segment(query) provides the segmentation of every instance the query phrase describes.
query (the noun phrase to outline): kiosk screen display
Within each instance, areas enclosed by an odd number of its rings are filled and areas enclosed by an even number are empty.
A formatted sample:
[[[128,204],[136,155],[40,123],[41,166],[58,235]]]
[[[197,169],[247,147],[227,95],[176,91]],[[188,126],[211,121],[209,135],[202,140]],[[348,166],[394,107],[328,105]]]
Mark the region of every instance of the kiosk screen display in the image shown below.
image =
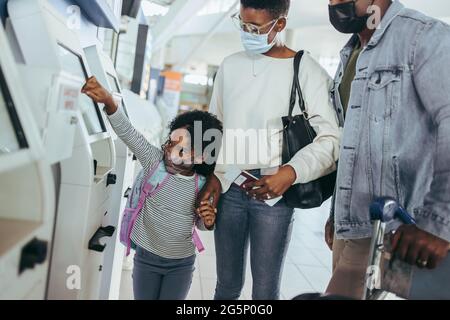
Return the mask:
[[[80,109],[89,134],[94,135],[100,133],[107,131],[106,130],[98,105],[93,102],[87,95],[82,94],[80,97]],[[61,59],[63,65],[66,71],[87,81],[88,76],[82,58],[78,55],[66,48],[62,45],[59,45],[59,55]]]

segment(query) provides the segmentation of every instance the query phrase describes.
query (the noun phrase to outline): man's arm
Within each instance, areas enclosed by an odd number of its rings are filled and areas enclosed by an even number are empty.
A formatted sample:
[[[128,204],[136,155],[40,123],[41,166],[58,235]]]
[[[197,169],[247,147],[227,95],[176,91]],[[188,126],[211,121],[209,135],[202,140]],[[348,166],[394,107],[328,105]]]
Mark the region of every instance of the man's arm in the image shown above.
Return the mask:
[[[430,114],[435,125],[437,134],[433,176],[431,187],[424,201],[423,208],[416,210],[415,214],[418,227],[440,238],[450,241],[450,63],[450,27],[441,22],[435,22],[425,26],[417,46],[414,56],[414,65],[413,76],[417,92],[426,110]]]
[[[418,97],[431,117],[436,127],[436,148],[434,156],[434,172],[430,172],[433,176],[430,190],[425,196],[423,206],[414,210],[417,226],[411,225],[403,225],[396,232],[392,241],[392,249],[396,256],[412,265],[416,265],[422,268],[434,269],[448,255],[450,238],[450,89],[450,27],[443,23],[434,21],[425,25],[416,42],[413,54],[413,77]]]

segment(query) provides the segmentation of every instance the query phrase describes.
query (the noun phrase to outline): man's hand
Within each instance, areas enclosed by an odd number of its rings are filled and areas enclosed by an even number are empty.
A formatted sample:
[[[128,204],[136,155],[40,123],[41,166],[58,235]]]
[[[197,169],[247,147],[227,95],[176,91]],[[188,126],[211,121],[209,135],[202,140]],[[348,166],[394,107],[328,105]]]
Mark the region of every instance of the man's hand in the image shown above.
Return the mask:
[[[421,268],[435,269],[440,262],[447,256],[449,249],[449,242],[446,241],[418,228],[414,225],[401,225],[392,238],[392,253],[394,253],[396,257],[412,265],[416,265]]]
[[[325,241],[328,246],[330,250],[333,250],[334,234],[334,222],[330,219],[328,219],[325,226]]]
[[[281,196],[293,185],[296,180],[296,172],[291,166],[287,165],[280,168],[276,174],[262,177],[260,180],[246,184],[244,187],[248,193],[250,197],[263,201],[275,198]]]
[[[200,207],[196,210],[203,221],[206,228],[208,229],[212,229],[215,223],[216,216],[217,212],[217,209],[210,204],[209,201],[204,201],[200,203]]]
[[[117,110],[118,107],[115,102],[111,94],[104,88],[100,84],[95,77],[90,77],[85,84],[81,90],[81,92],[85,94],[90,97],[93,101],[97,103],[101,103],[105,105],[107,114],[110,115],[114,114]]]

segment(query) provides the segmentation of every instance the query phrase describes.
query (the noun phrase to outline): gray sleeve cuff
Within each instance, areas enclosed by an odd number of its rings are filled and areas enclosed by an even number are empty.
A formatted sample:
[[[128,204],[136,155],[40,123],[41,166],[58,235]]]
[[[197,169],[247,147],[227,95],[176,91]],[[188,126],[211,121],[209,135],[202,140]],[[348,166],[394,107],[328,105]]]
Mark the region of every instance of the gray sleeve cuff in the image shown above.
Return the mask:
[[[426,207],[423,207],[414,209],[414,216],[417,223],[417,227],[442,239],[450,242],[450,217],[446,214],[439,214]]]

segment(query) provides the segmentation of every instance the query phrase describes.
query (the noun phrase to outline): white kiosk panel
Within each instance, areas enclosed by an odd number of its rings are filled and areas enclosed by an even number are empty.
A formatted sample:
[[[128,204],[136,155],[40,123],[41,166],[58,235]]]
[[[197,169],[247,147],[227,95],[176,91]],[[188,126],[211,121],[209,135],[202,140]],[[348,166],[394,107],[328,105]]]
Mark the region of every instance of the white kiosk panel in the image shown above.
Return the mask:
[[[2,26],[0,26],[0,183],[0,299],[43,299],[45,295],[45,290],[49,264],[49,260],[54,222],[55,198],[55,193],[50,165],[44,159],[44,153],[37,128],[31,116],[25,93],[17,71],[15,62]]]
[[[99,286],[101,275],[104,245],[114,230],[102,224],[104,215],[108,210],[112,186],[115,182],[110,173],[115,165],[115,149],[111,134],[107,129],[103,113],[88,97],[79,96],[76,106],[76,113],[78,120],[75,133],[71,156],[60,162],[61,173],[54,246],[48,288],[48,299],[98,299]],[[65,19],[46,0],[16,0],[8,2],[8,11],[10,15],[11,32],[15,37],[25,62],[24,77],[29,79],[27,89],[38,102],[34,106],[35,116],[47,110],[53,112],[62,107],[56,99],[42,100],[42,92],[53,92],[54,75],[66,74],[73,79],[78,93],[90,73],[77,31],[68,27]],[[78,272],[80,284],[75,283],[73,287],[68,287],[67,282],[72,272]],[[52,132],[52,136],[61,141],[66,139],[60,127]],[[45,125],[40,128],[45,131],[49,128]]]
[[[1,89],[0,102],[0,127],[2,131],[0,137],[0,156],[3,154],[7,154],[15,152],[21,149],[21,144],[23,145],[26,144],[20,123],[18,121],[17,114],[14,108],[12,100],[8,90],[7,91],[6,82],[2,71],[0,69],[0,85]],[[20,145],[19,140],[20,135],[22,142]]]

